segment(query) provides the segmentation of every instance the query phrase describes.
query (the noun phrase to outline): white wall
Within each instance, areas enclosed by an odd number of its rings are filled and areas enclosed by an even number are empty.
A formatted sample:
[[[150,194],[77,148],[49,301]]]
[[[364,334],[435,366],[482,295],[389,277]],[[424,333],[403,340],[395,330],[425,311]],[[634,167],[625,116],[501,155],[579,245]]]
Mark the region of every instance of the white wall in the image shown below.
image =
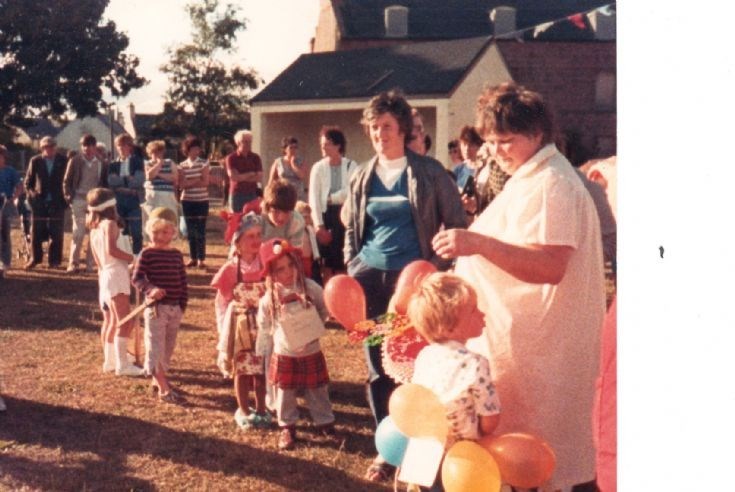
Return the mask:
[[[451,96],[449,103],[448,128],[450,140],[458,137],[462,125],[475,125],[475,109],[478,96],[486,85],[493,85],[512,80],[511,74],[508,70],[496,45],[492,44],[488,48]],[[442,160],[443,162],[447,160],[446,148]]]
[[[111,137],[110,128],[99,119],[94,117],[87,117],[72,121],[62,129],[56,137],[58,146],[71,150],[80,150],[80,146],[79,142],[82,136],[87,133],[94,135],[98,142],[103,143],[111,151]],[[118,135],[114,133],[113,138]]]

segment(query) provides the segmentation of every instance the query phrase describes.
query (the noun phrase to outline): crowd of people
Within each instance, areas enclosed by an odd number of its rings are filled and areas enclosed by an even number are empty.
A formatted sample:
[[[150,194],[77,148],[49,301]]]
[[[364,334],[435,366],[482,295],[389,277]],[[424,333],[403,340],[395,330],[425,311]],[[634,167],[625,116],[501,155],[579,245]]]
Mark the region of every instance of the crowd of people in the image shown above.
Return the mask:
[[[359,282],[366,296],[367,318],[375,318],[392,310],[392,296],[402,269],[416,260],[427,260],[443,271],[427,278],[410,301],[408,317],[430,344],[419,356],[413,380],[433,389],[447,408],[452,439],[477,439],[484,434],[529,431],[549,442],[556,454],[557,466],[547,490],[561,490],[605,476],[601,490],[611,490],[610,473],[601,474],[593,443],[592,412],[599,367],[600,336],[606,311],[604,265],[615,265],[615,219],[604,189],[573,168],[555,144],[556,130],[550,108],[539,94],[511,83],[486,88],[478,99],[476,124],[464,126],[449,147],[449,167],[426,155],[429,144],[420,114],[398,90],[379,93],[366,106],[361,122],[376,154],[361,165],[346,156],[346,138],[337,126],[324,126],[318,135],[322,159],[310,165],[298,153],[298,138],[287,136],[261,190],[264,171],[260,156],[252,151],[252,134],[245,129],[234,135],[236,149],[223,160],[230,185],[224,242],[230,247],[228,258],[213,277],[219,371],[232,380],[237,407],[233,420],[243,429],[269,428],[274,415],[279,430],[278,449],[291,450],[296,444],[297,393],[306,399],[314,425],[330,438],[336,434],[329,394],[329,373],[319,341],[328,317],[322,287],[332,275],[345,272]],[[91,231],[86,270],[96,263],[99,279],[99,304],[105,315],[102,333],[103,371],[123,376],[149,376],[161,402],[181,404],[184,399],[167,378],[179,326],[187,306],[187,268],[206,268],[206,221],[209,214],[209,168],[200,138],[188,137],[180,147],[185,160],[177,164],[164,157],[166,143],[154,140],[146,145],[147,161],[136,152],[131,136],[121,134],[115,142],[120,159],[109,164],[97,151],[95,137],[84,135],[80,152],[67,161],[58,154],[52,137],[41,139],[41,154],[32,158],[23,184],[4,164],[6,150],[0,147],[0,191],[7,202],[26,192],[31,211],[32,255],[25,267],[31,269],[42,263],[42,242],[48,241],[48,266],[61,267],[65,208],[72,207],[72,243],[67,271],[80,271],[83,239]],[[388,403],[397,383],[384,371],[380,345],[365,345],[364,355],[368,372],[367,394],[376,427],[388,414]],[[129,315],[131,285],[145,296],[145,367],[133,366],[125,349],[133,321]],[[388,480],[396,468],[378,454],[364,475],[370,481]],[[183,226],[188,240],[189,262],[171,243]],[[2,209],[2,262],[8,267],[9,226]],[[605,180],[597,167],[590,173],[598,183]]]

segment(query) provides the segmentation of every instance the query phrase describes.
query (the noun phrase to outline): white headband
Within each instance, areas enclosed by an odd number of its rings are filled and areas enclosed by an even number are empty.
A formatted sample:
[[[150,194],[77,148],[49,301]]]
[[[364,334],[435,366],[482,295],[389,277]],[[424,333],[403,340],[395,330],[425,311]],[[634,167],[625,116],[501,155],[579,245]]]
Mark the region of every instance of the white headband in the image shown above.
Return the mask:
[[[89,206],[86,208],[90,211],[95,212],[99,212],[108,208],[116,205],[116,200],[117,199],[113,198],[99,205],[95,206]]]

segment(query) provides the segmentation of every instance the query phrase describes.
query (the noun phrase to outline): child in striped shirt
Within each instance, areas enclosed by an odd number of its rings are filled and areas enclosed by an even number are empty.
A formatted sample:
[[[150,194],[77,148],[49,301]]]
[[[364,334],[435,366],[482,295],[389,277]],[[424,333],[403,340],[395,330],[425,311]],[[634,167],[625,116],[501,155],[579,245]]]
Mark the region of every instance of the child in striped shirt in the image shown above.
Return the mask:
[[[176,214],[166,207],[158,207],[152,211],[146,226],[146,231],[152,239],[152,244],[142,250],[133,271],[133,283],[148,299],[156,302],[144,310],[146,346],[144,369],[146,374],[152,375],[152,386],[154,391],[158,390],[160,402],[180,403],[184,400],[169,384],[166,374],[173,353],[182,316],[188,302],[187,281],[182,252],[170,245],[177,233]]]

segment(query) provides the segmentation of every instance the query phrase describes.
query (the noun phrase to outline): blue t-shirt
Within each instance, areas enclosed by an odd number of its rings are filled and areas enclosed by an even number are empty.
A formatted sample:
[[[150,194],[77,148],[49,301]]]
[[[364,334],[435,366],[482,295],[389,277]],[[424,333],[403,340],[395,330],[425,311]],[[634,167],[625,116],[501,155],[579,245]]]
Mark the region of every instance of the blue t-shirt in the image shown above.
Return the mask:
[[[421,258],[421,254],[416,227],[414,222],[408,197],[408,184],[407,173],[405,169],[397,182],[390,188],[386,188],[380,178],[374,174],[371,179],[366,209],[365,240],[362,248],[358,256],[370,267],[382,270],[400,270],[410,262]]]
[[[470,176],[474,177],[475,173],[475,169],[468,166],[467,161],[464,161],[454,169],[454,173],[456,177],[456,182],[458,187],[461,192]]]
[[[16,169],[7,165],[0,169],[0,194],[4,195],[8,198],[12,198],[15,190],[20,181],[20,176]]]

